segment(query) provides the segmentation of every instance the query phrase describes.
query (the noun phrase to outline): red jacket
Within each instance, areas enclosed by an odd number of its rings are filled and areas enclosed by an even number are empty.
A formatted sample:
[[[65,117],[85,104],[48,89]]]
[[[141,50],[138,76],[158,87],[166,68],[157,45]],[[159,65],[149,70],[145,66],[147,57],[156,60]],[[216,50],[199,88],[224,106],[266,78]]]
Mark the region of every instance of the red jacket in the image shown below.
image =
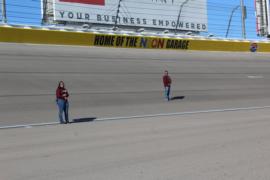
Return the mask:
[[[69,95],[68,91],[64,88],[58,87],[56,91],[56,98],[58,99],[62,99],[66,101],[68,100]]]
[[[170,86],[172,81],[169,75],[164,75],[163,77],[163,81],[164,87],[166,87]]]

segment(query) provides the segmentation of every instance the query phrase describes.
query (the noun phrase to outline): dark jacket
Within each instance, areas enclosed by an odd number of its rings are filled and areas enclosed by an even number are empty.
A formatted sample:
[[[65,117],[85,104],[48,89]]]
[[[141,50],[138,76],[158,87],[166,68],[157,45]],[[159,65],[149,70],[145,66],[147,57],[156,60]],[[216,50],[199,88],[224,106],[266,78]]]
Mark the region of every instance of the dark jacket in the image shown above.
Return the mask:
[[[171,85],[172,81],[169,75],[164,75],[163,77],[163,81],[164,87],[167,87]]]
[[[67,90],[63,87],[58,86],[58,87],[56,91],[56,97],[57,99],[61,99],[67,101],[68,101],[69,94]]]

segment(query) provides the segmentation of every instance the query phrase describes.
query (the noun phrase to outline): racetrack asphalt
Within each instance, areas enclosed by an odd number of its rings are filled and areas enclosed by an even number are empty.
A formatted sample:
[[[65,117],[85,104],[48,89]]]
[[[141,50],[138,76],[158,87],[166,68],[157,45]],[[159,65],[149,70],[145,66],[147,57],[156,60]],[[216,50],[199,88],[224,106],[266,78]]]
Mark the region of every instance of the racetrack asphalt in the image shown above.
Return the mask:
[[[0,44],[0,180],[86,180],[192,180],[263,180],[270,179],[270,140],[270,97],[270,55],[265,53],[246,53],[148,50],[99,48],[18,44]],[[70,114],[72,119],[89,118],[98,118],[98,120],[87,123],[77,123],[65,125],[57,125],[57,108],[55,102],[55,91],[59,80],[64,80],[70,93]],[[164,99],[161,79],[164,70],[168,70],[173,80],[172,95],[176,99],[168,102]],[[30,126],[29,124],[51,123],[55,122],[54,126]],[[3,126],[15,126],[23,124],[25,128],[2,129]]]
[[[235,108],[270,106],[270,55],[266,53],[242,53],[220,52],[180,51],[147,50],[135,49],[119,49],[109,48],[60,46],[17,44],[6,44],[0,44],[0,126],[37,123],[57,122],[57,107],[55,103],[55,91],[59,80],[64,80],[70,93],[70,113],[71,119],[84,118],[106,118],[122,116],[131,116],[152,114]],[[164,70],[168,70],[173,80],[172,89],[172,96],[178,98],[168,103],[163,96],[162,76]]]
[[[82,123],[67,125],[46,126],[31,128],[23,128],[0,130],[0,179],[7,180],[46,180],[50,179],[59,180],[173,180],[238,180],[242,179],[249,180],[265,180],[270,179],[270,173],[269,169],[270,163],[270,123],[269,119],[270,113],[269,109],[241,110],[237,111],[194,114],[179,116],[146,118],[110,121],[96,121],[89,123]]]

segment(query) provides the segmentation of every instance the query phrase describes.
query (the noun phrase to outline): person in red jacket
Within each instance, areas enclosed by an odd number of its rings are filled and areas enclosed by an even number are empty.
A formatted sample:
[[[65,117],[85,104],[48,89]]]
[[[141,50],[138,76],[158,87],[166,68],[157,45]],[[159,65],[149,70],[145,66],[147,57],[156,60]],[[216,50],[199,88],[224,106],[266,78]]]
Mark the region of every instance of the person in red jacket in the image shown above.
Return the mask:
[[[168,101],[170,101],[170,95],[171,85],[172,81],[170,76],[168,75],[168,71],[166,71],[168,70],[164,71],[163,81],[165,92],[165,96]]]
[[[57,88],[56,93],[56,100],[59,110],[59,119],[61,124],[65,123],[69,123],[69,117],[68,112],[69,108],[69,104],[68,100],[69,94],[67,90],[63,81],[60,81]],[[63,116],[63,112],[65,117],[65,121],[64,123]]]

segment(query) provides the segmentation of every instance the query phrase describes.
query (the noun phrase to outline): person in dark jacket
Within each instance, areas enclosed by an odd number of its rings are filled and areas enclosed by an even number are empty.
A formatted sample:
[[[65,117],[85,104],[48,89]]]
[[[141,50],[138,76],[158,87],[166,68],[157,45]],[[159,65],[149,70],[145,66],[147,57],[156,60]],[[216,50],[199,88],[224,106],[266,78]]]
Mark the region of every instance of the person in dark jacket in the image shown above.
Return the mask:
[[[167,70],[165,71],[164,72],[163,81],[165,92],[165,97],[169,102],[170,100],[170,95],[171,85],[172,81],[170,76],[169,75]]]
[[[60,81],[56,91],[56,100],[59,110],[59,119],[61,124],[65,123],[69,123],[69,117],[68,112],[69,108],[69,104],[68,100],[69,94],[67,90],[63,81]],[[65,122],[63,119],[63,112],[64,114],[65,118]]]

